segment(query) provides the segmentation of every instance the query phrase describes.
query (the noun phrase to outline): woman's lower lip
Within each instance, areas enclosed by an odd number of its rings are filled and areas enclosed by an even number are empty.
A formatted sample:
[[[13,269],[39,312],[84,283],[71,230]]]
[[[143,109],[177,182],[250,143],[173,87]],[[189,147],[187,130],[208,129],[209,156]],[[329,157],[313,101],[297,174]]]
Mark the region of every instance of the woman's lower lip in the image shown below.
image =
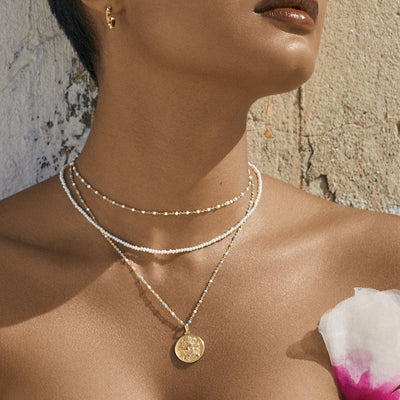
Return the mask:
[[[304,26],[313,27],[316,25],[312,17],[307,13],[305,11],[292,8],[277,8],[273,9],[263,12],[262,15],[264,16],[293,24]]]

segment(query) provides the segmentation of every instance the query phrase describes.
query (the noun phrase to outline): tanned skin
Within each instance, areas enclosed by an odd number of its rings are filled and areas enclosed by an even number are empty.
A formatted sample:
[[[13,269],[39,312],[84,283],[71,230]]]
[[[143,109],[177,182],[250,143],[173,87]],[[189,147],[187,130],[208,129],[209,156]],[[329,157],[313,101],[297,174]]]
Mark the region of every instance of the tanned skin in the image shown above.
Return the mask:
[[[277,400],[336,400],[340,398],[331,371],[328,354],[316,327],[323,313],[351,295],[355,286],[382,289],[399,288],[400,221],[397,216],[350,208],[321,199],[264,174],[264,191],[258,208],[243,228],[190,329],[205,340],[206,348],[203,359],[188,366],[175,358],[173,345],[183,331],[153,297],[141,287],[104,238],[72,207],[56,176],[0,202],[0,398],[6,400],[132,400],[226,400],[260,399]],[[145,1],[112,0],[117,26],[110,32],[105,21],[105,0],[82,0],[94,22],[102,51],[97,69],[101,88],[92,132],[76,164],[84,176],[104,192],[121,202],[148,209],[194,209],[223,202],[239,193],[247,184],[246,116],[252,103],[261,97],[296,89],[313,74],[328,0],[319,0],[319,16],[314,30],[306,32],[254,13],[255,0],[203,0]],[[170,248],[194,245],[222,233],[243,216],[249,196],[224,210],[201,216],[171,218],[142,216],[109,206],[80,185],[81,191],[104,227],[129,241],[153,248]],[[188,317],[213,269],[228,245],[229,238],[202,250],[174,256],[157,257],[129,251],[139,270],[178,315]]]

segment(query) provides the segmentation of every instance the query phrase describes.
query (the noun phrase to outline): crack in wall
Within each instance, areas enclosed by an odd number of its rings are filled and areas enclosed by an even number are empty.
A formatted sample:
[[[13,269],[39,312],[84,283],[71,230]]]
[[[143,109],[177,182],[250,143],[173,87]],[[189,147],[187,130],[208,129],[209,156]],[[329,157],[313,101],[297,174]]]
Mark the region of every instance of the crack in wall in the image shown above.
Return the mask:
[[[298,88],[297,98],[298,106],[298,137],[297,146],[299,154],[300,162],[300,166],[299,187],[304,190],[304,183],[308,184],[307,179],[307,174],[308,170],[311,165],[310,160],[313,154],[313,150],[310,145],[311,154],[307,161],[307,166],[305,172],[302,167],[303,163],[303,155],[306,150],[303,145],[302,141],[305,128],[305,120],[304,116],[305,108],[305,88],[306,87],[302,86]]]
[[[307,190],[304,188],[310,189],[312,185],[313,189],[317,188],[321,196],[326,199],[335,202],[337,197],[336,196],[336,190],[332,190],[329,183],[327,174],[321,174],[317,176],[313,176],[310,172],[312,167],[312,159],[315,153],[310,137],[306,136],[307,140],[306,148],[302,142],[300,152],[303,156],[308,152],[308,157],[304,164],[306,165],[301,169],[302,173],[302,190]]]
[[[327,175],[323,174],[317,177],[317,178],[313,180],[319,182],[319,187],[321,188],[323,195],[324,198],[331,201],[335,202],[336,200],[336,190],[334,191],[331,190],[329,184]]]
[[[312,166],[312,159],[315,153],[311,139],[314,135],[305,135],[305,123],[306,125],[305,116],[305,87],[303,86],[298,89],[298,116],[299,120],[298,133],[298,149],[300,156],[301,163],[300,172],[300,188],[303,190],[310,189],[311,184],[319,189],[321,195],[326,199],[332,201],[336,202],[336,190],[332,191],[329,184],[327,174],[321,174],[316,177],[310,173]],[[305,138],[307,139],[306,143],[302,140]]]
[[[309,171],[311,168],[312,164],[311,160],[314,154],[314,149],[311,142],[309,137],[307,137],[307,142],[309,151],[309,155],[307,160],[305,170],[301,169],[302,177],[302,182],[304,182],[307,186],[310,184],[310,180]]]

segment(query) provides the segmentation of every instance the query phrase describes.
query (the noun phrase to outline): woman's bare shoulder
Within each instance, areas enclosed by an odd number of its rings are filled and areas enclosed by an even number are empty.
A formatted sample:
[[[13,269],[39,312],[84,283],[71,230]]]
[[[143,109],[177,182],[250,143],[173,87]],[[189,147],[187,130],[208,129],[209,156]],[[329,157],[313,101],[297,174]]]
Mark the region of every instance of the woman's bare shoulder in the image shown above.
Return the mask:
[[[8,259],[39,251],[43,254],[47,252],[64,252],[63,249],[72,249],[72,244],[78,235],[82,226],[82,220],[78,218],[61,187],[58,177],[53,177],[7,198],[0,202],[0,250],[2,254],[0,265],[6,263]]]
[[[0,202],[0,236],[8,240],[12,240],[18,242],[33,241],[40,233],[49,228],[52,223],[52,218],[57,209],[61,211],[61,207],[57,207],[57,204],[61,205],[62,201],[61,193],[57,187],[55,177],[54,177],[19,192],[5,199]]]
[[[360,228],[364,229],[375,226],[391,233],[399,233],[400,227],[400,217],[396,215],[372,210],[362,209],[340,204],[317,196],[268,175],[263,175],[265,197],[271,200],[270,204],[278,203],[281,208],[285,208],[287,212],[293,211],[292,215],[297,214],[301,215],[308,219],[311,216],[316,216],[326,223],[334,223],[341,224],[344,222],[353,225],[354,230]],[[364,233],[369,233],[374,234],[374,232],[368,230]]]
[[[14,195],[0,202],[0,316],[0,337],[5,332],[2,328],[43,313],[64,302],[66,298],[71,298],[100,274],[115,259],[115,255],[104,245],[103,238],[95,232],[72,206],[64,192],[57,177],[54,177]]]
[[[371,285],[400,287],[400,279],[398,272],[400,268],[400,216],[342,205],[316,196],[269,176],[265,176],[266,195],[271,200],[265,202],[265,208],[272,207],[274,215],[279,213],[282,224],[295,226],[299,229],[303,229],[305,237],[316,239],[321,237],[321,244],[336,263],[338,270],[344,268],[350,268],[364,276],[366,281],[370,280]]]

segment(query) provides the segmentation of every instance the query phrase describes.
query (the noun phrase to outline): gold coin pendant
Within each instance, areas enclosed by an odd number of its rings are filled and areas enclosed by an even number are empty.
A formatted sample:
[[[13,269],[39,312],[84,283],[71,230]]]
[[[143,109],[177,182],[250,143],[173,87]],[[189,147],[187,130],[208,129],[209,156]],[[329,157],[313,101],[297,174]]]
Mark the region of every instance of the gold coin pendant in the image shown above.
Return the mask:
[[[186,333],[181,337],[179,338],[175,345],[175,353],[178,358],[182,361],[186,363],[193,363],[199,360],[203,356],[205,347],[204,341],[198,336],[190,333]]]

